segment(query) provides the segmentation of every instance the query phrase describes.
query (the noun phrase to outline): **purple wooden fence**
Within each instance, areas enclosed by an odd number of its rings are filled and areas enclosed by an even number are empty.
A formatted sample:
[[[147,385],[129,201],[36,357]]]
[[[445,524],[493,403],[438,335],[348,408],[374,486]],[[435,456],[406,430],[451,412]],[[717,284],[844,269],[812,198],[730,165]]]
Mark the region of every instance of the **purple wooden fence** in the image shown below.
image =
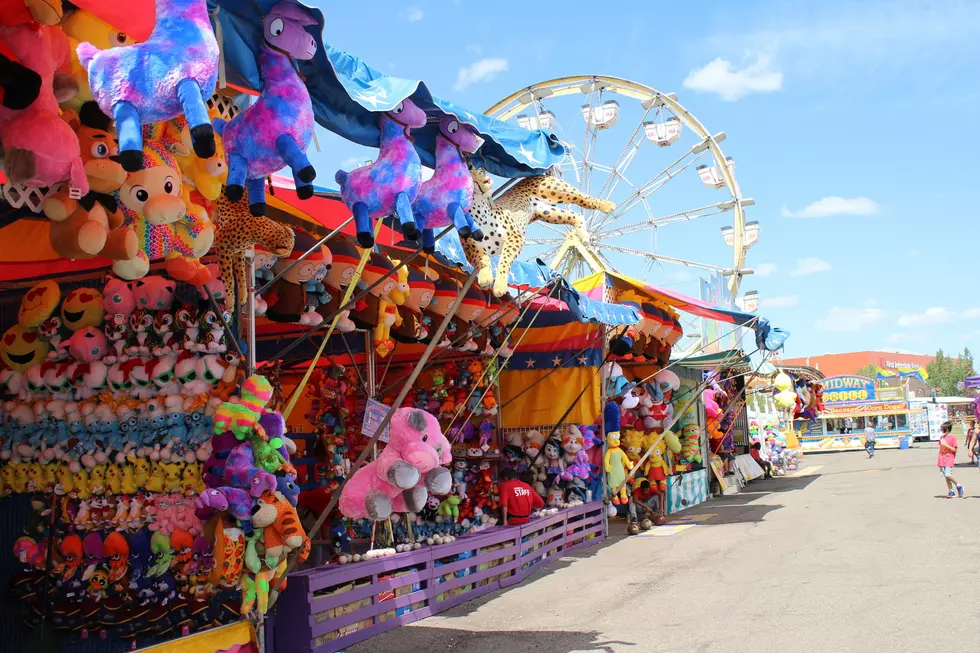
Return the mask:
[[[272,653],[297,653],[301,652],[332,653],[386,631],[430,616],[493,591],[513,585],[564,554],[599,543],[605,538],[602,502],[591,502],[518,526],[499,528],[461,537],[455,542],[367,562],[345,565],[331,565],[290,575],[288,584],[267,627],[267,642]]]

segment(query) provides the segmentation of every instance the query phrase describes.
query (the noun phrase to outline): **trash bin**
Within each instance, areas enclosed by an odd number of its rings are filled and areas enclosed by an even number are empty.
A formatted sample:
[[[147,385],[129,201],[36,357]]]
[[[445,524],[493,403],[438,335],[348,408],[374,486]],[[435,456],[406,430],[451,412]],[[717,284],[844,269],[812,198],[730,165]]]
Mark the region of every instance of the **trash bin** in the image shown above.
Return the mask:
[[[899,448],[902,449],[909,449],[910,445],[910,438],[906,437],[901,437],[900,439]]]

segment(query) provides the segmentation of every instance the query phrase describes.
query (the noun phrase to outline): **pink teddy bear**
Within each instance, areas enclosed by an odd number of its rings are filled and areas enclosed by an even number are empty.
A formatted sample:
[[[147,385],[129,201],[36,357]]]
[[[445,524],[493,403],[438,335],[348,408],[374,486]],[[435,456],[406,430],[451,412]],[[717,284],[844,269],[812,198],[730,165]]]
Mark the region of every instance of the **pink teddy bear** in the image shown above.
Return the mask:
[[[376,521],[386,519],[392,512],[417,512],[425,506],[430,493],[437,495],[448,494],[452,485],[452,475],[446,467],[452,460],[451,445],[442,432],[437,419],[427,412],[412,408],[396,409],[390,424],[390,441],[375,461],[364,466],[349,480],[339,501],[340,510],[345,516],[356,519],[367,518]]]
[[[199,535],[203,533],[203,525],[201,521],[195,514],[195,507],[192,499],[188,499],[162,494],[157,494],[147,504],[144,508],[144,513],[150,516],[149,531],[159,531],[168,536],[172,534],[176,529],[187,531],[193,535]]]

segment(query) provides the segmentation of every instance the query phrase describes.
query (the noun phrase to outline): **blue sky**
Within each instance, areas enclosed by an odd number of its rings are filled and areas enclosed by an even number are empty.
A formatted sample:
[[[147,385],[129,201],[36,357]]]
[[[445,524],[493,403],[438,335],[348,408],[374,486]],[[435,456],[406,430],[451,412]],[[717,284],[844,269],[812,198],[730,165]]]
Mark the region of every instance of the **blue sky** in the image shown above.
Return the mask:
[[[975,0],[811,1],[749,0],[666,4],[621,0],[603,5],[575,0],[558,3],[502,0],[491,4],[460,0],[353,3],[316,0],[326,16],[325,40],[389,74],[424,80],[435,93],[480,111],[524,86],[563,75],[596,74],[623,77],[671,92],[712,132],[726,131],[725,153],[736,160],[736,174],[744,196],[756,199],[746,218],[762,223],[762,239],[749,253],[747,265],[759,271],[742,288],[759,290],[762,314],[793,334],[786,347],[789,356],[881,348],[929,353],[973,345],[980,334],[980,299],[974,298],[970,268],[977,250],[977,205],[968,188],[976,183],[980,83],[976,69],[980,48],[980,3]],[[723,265],[732,259],[718,231],[725,223],[720,215],[657,234],[657,252]],[[693,171],[653,197],[655,215],[723,200],[701,185]],[[335,171],[373,157],[373,152],[321,131],[321,152],[312,154],[324,184]],[[698,294],[696,274],[670,265],[644,271],[638,262],[612,255],[622,269],[690,294]],[[675,158],[664,153],[630,169],[640,183]],[[633,128],[625,118],[604,146],[618,154]],[[635,247],[655,246],[648,235]]]

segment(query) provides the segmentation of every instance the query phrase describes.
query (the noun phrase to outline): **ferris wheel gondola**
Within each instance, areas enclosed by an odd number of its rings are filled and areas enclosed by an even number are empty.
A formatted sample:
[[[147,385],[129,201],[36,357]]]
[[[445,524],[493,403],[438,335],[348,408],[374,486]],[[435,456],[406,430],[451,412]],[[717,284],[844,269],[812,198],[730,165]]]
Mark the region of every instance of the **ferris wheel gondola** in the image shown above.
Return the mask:
[[[527,235],[528,257],[550,260],[553,268],[572,278],[603,270],[618,271],[613,259],[627,267],[629,258],[642,261],[641,277],[655,267],[674,265],[725,275],[732,294],[736,296],[744,276],[753,272],[745,266],[747,251],[759,238],[759,223],[745,221],[745,208],[754,204],[753,199],[743,198],[735,176],[735,162],[720,149],[726,133],[712,133],[678,101],[677,95],[624,79],[605,76],[571,76],[542,82],[517,91],[486,110],[488,115],[530,129],[542,129],[554,133],[566,146],[567,154],[554,171],[586,194],[618,204],[610,215],[579,208],[586,230],[543,224]],[[723,215],[722,239],[731,249],[731,262],[720,263],[678,255],[663,229]],[[701,191],[686,185],[682,200],[666,197],[669,183],[684,176],[701,178]],[[644,168],[652,171],[650,178],[635,183],[629,175]],[[680,155],[664,164],[656,162],[669,149]],[[688,196],[705,195],[703,201],[692,203]],[[627,137],[621,149],[610,145]],[[660,213],[660,206],[672,209]],[[636,123],[631,133],[627,125]]]

